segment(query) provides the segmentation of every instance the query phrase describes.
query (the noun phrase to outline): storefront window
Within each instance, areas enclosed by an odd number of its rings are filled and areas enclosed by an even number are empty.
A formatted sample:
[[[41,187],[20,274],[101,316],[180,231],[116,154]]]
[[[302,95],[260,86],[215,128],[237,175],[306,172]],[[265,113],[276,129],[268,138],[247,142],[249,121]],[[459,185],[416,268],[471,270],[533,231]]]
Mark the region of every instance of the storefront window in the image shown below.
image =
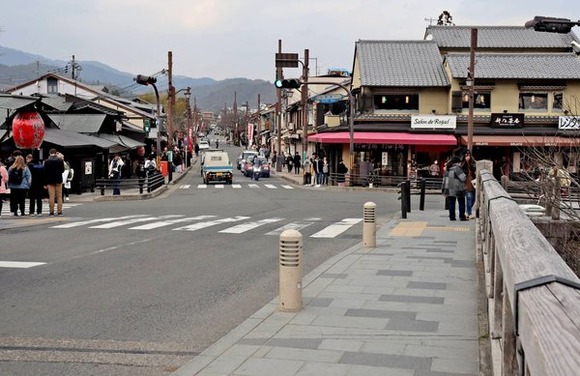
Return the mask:
[[[547,112],[548,108],[548,93],[520,93],[519,98],[519,111],[528,111]]]
[[[474,95],[474,111],[491,111],[491,93],[487,92],[476,92]],[[462,96],[462,109],[469,110],[469,92],[465,91]]]
[[[554,96],[552,107],[552,110],[555,111],[563,111],[563,93],[561,92],[556,92],[552,95]]]
[[[402,95],[384,94],[382,95],[375,95],[373,101],[374,99],[374,109],[377,110],[398,111],[417,112],[419,109],[419,96],[416,94],[404,94]]]

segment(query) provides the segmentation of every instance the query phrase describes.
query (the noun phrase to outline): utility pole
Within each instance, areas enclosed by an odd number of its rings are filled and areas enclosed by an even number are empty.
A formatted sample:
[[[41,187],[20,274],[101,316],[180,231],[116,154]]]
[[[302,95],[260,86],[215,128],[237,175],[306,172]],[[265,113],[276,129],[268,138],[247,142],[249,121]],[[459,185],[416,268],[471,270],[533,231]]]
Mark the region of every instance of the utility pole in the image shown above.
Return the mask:
[[[168,181],[171,182],[172,180],[172,167],[173,157],[172,153],[173,149],[172,147],[173,135],[173,122],[175,103],[175,89],[173,85],[172,78],[172,51],[168,51],[168,102],[169,102],[167,118],[167,152],[168,174]]]
[[[309,64],[309,49],[304,49],[304,60],[302,78],[301,100],[302,112],[302,123],[303,127],[302,142],[302,161],[306,161],[308,143],[307,145],[308,119],[308,113],[307,109],[308,101],[308,86]]]
[[[188,168],[191,164],[191,159],[187,157],[190,156],[194,146],[193,143],[192,120],[191,115],[191,106],[190,102],[191,92],[191,87],[187,87],[185,92],[185,96],[187,100],[186,108],[187,114],[187,144],[185,147],[185,157],[186,165]]]
[[[282,171],[283,158],[284,159],[281,148],[281,97],[282,89],[277,87],[276,119],[276,129],[277,137],[276,144],[277,144],[276,148],[277,154],[276,169],[277,173]],[[283,71],[281,66],[277,66],[276,73],[276,80],[280,80],[283,79]],[[279,39],[278,44],[278,53],[282,55],[282,41],[283,40]]]
[[[238,119],[237,106],[237,92],[234,92],[234,101],[233,105],[235,134],[234,138],[235,142],[236,140],[241,147],[241,137],[239,129]]]
[[[467,148],[472,152],[474,124],[473,125],[474,109],[474,94],[475,77],[474,73],[475,65],[475,51],[477,46],[478,32],[477,28],[472,28],[471,31],[470,58],[470,62],[467,81],[469,93],[468,96],[469,100],[468,105],[468,143]]]
[[[258,94],[258,101],[257,120],[256,124],[257,130],[257,138],[259,145],[257,146],[261,147],[261,101],[260,94]]]

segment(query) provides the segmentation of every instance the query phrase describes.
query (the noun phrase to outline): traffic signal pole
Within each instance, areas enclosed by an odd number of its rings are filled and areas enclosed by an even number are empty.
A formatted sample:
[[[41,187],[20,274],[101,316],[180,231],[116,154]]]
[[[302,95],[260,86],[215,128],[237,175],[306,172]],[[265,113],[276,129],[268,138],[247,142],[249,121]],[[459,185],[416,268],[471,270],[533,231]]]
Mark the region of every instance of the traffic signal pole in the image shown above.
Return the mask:
[[[301,100],[302,110],[302,123],[303,127],[302,142],[302,161],[305,161],[307,156],[307,151],[308,143],[307,145],[308,125],[308,113],[307,109],[308,101],[308,86],[309,64],[308,66],[309,58],[309,49],[304,49],[304,58],[302,80]]]
[[[281,148],[281,117],[281,97],[282,89],[277,87],[276,119],[276,132],[277,136],[276,145],[277,154],[276,169],[277,172],[281,172],[284,158]],[[276,70],[276,79],[279,80],[283,79],[283,75],[282,66],[277,65]],[[282,42],[281,38],[278,42],[278,53],[281,54],[282,52]]]

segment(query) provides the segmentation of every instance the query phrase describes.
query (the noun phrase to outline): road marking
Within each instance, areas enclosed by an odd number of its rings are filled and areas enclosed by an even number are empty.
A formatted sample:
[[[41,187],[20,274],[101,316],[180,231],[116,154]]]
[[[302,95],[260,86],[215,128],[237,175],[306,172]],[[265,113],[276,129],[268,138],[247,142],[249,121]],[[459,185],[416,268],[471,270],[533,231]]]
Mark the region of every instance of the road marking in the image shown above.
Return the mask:
[[[224,185],[222,184],[217,184],[216,183],[215,188],[219,189],[223,189],[224,187]]]
[[[199,215],[201,216],[172,219],[164,221],[160,221],[146,224],[129,228],[131,230],[148,230],[162,227],[185,222],[202,220],[217,217],[214,215]]]
[[[198,184],[197,188],[200,189],[206,189],[207,187],[207,185],[205,184]]]
[[[225,223],[235,222],[251,218],[250,217],[242,216],[235,216],[237,217],[232,217],[215,220],[213,221],[201,222],[190,225],[172,229],[175,230],[196,231],[197,230],[213,226]]]
[[[187,185],[182,185],[178,188],[181,189],[189,189],[191,187],[188,183]]]
[[[0,268],[22,268],[24,269],[42,265],[44,265],[47,263],[43,262],[28,262],[8,261],[0,261]]]
[[[341,234],[347,230],[354,225],[362,221],[362,218],[345,218],[339,222],[335,223],[312,235],[309,237],[318,238],[333,238]]]
[[[107,229],[113,228],[135,223],[142,222],[153,221],[159,219],[183,217],[183,215],[164,215],[166,216],[154,217],[149,217],[129,219],[121,221],[116,221],[109,223],[104,224],[95,226],[90,226],[90,228]]]
[[[147,216],[145,215],[131,215],[129,216],[106,218],[95,219],[77,222],[68,223],[52,226],[50,227],[53,228],[60,228],[58,229],[69,228],[78,227],[90,224],[102,222],[107,222],[113,220],[118,220],[134,218],[143,217]]]
[[[288,189],[294,189],[292,186],[288,185],[282,185],[283,188]]]
[[[273,223],[283,220],[283,218],[270,218],[261,220],[257,221],[240,224],[220,231],[218,232],[222,233],[241,234],[242,233],[253,229],[266,224]]]
[[[307,227],[313,224],[315,222],[299,222],[297,223],[290,223],[283,226],[279,228],[265,234],[265,235],[272,236],[279,236],[283,231],[288,230],[294,230],[298,231]]]
[[[427,226],[429,222],[413,221],[407,222],[401,222],[390,231],[389,236],[398,237],[413,237],[420,236]]]
[[[249,184],[248,186],[251,188],[258,188],[260,187],[256,184]]]
[[[271,184],[265,184],[265,188],[266,187],[270,189],[277,189],[277,187]]]
[[[239,184],[232,184],[232,188],[236,189],[240,189],[242,186]]]

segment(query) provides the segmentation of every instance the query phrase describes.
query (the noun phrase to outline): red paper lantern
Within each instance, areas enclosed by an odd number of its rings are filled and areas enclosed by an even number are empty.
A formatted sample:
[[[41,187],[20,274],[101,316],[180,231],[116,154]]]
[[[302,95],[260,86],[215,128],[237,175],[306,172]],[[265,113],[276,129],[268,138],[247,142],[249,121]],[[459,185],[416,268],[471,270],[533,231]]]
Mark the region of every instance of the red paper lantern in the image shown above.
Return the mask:
[[[45,132],[45,124],[40,114],[34,111],[19,112],[14,118],[12,124],[12,129],[13,137],[16,147],[22,149],[34,149],[39,148],[43,140]]]
[[[139,146],[137,149],[137,153],[139,157],[143,157],[145,154],[145,148],[143,146]]]

